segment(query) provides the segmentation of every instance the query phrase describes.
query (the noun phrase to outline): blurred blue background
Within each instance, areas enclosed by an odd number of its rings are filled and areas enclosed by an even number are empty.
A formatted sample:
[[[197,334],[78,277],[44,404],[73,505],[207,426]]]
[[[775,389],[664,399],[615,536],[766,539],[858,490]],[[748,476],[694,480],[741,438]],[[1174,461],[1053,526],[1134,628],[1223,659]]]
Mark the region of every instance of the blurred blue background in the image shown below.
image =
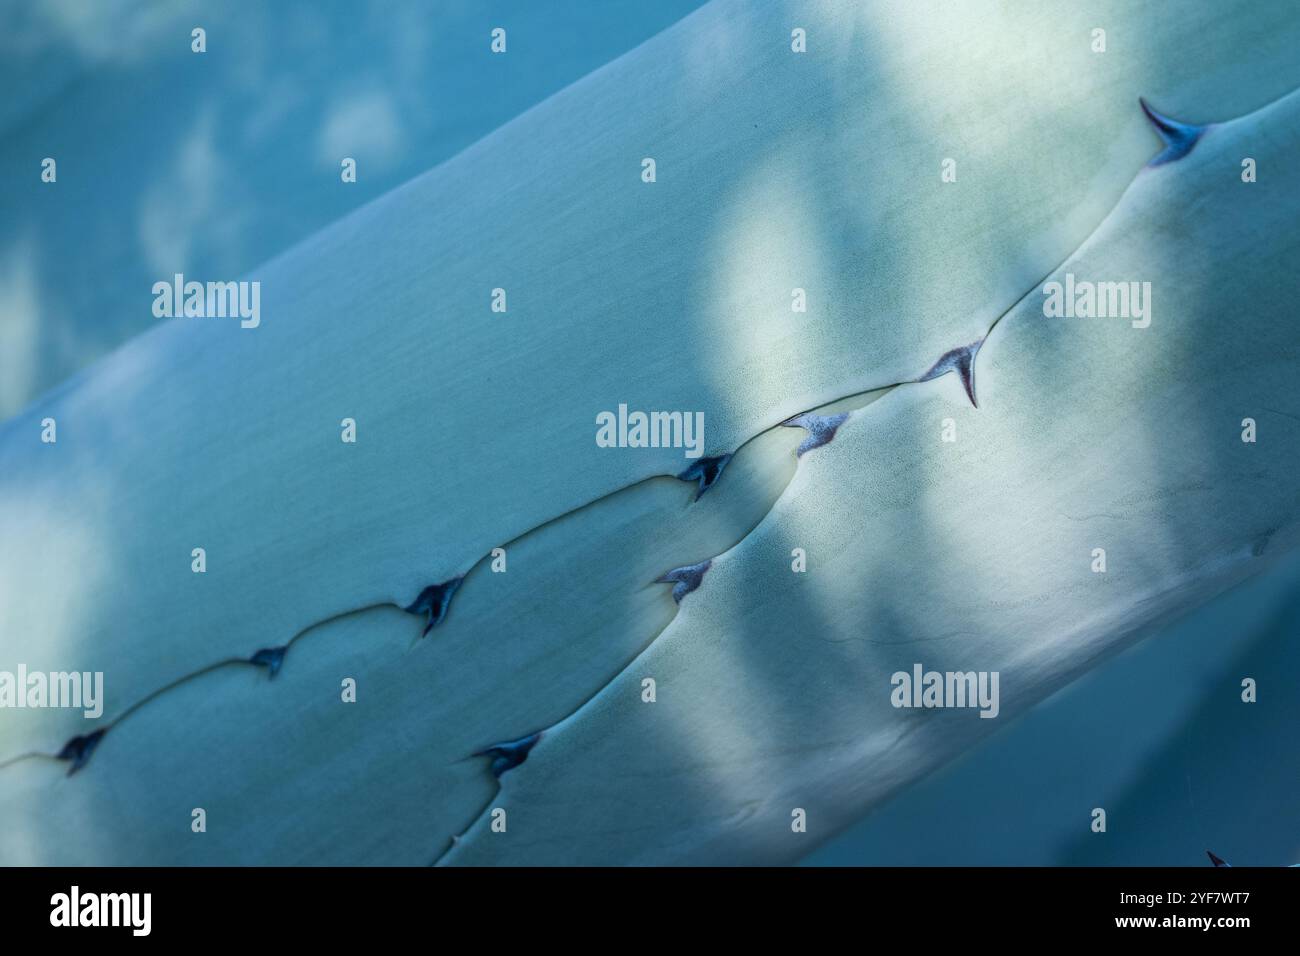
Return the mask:
[[[628,51],[701,5],[700,0],[386,0],[380,4],[339,0],[160,2],[156,0],[3,0],[0,17],[0,223],[0,420],[10,417],[36,397],[153,323],[151,284],[178,271],[201,279],[237,277],[373,198],[442,162],[542,100]],[[508,56],[490,54],[490,33],[498,25],[507,30]],[[58,189],[39,181],[44,157],[58,161]],[[357,183],[340,182],[340,160],[346,156],[357,160]],[[193,27],[207,32],[207,53],[190,52]]]

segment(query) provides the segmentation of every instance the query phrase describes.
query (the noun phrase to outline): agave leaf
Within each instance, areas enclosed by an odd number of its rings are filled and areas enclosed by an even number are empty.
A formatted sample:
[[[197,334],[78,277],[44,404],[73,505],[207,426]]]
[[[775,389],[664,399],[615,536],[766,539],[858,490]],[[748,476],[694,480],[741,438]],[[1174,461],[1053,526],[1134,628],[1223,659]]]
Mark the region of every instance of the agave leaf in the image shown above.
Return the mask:
[[[771,507],[794,471],[797,430],[775,429],[745,449],[707,500],[695,503],[693,486],[663,477],[620,492],[536,531],[506,548],[500,572],[484,561],[466,577],[454,611],[425,639],[421,621],[392,607],[365,610],[310,629],[290,645],[272,682],[264,670],[232,664],[181,682],[116,722],[70,779],[67,762],[32,756],[0,771],[0,812],[15,824],[0,833],[0,861],[115,865],[172,863],[243,864],[330,863],[427,864],[450,848],[452,837],[470,825],[497,788],[485,750],[559,722],[623,669],[675,616],[671,590],[654,579],[684,556],[704,557],[727,549]],[[212,825],[201,840],[181,839],[193,807],[203,807]],[[356,703],[341,699],[345,679],[355,681]]]
[[[1179,18],[1117,7],[1110,32],[1142,36],[1146,55],[1097,59],[1085,41],[1091,20],[1069,7],[1004,16],[999,5],[782,6],[715,3],[507,125],[455,158],[356,212],[248,276],[262,282],[262,326],[168,321],[0,428],[0,532],[7,544],[0,607],[0,665],[49,657],[106,673],[109,717],[174,681],[223,660],[246,659],[324,620],[379,603],[407,607],[424,588],[460,577],[493,547],[627,485],[686,465],[678,448],[618,454],[594,445],[594,414],[617,406],[704,411],[709,455],[721,454],[790,416],[845,395],[920,377],[946,350],[978,339],[1024,290],[1075,248],[1154,149],[1154,137],[1132,105],[1142,92],[1170,112],[1217,118],[1260,105],[1300,82],[1292,54],[1300,29],[1285,7]],[[0,754],[57,749],[78,730],[78,718],[52,710],[17,712],[1,732]],[[961,154],[972,188],[939,181],[935,129]],[[797,62],[785,39],[795,10],[828,45]],[[34,441],[45,415],[63,423],[57,455]],[[790,288],[812,289],[813,312],[791,316]],[[191,575],[185,555],[200,546],[212,557],[206,576]],[[655,152],[661,175],[653,185],[638,179],[644,153]],[[342,418],[358,420],[361,438],[354,447],[337,441]],[[489,312],[491,288],[511,291],[506,315]],[[1071,78],[1049,88],[1029,80],[1046,74]]]
[[[161,860],[183,854],[251,860],[430,858],[486,807],[497,784],[481,751],[545,730],[529,757],[499,777],[523,843],[485,841],[482,818],[446,859],[787,858],[790,787],[832,828],[963,746],[973,731],[950,720],[904,727],[864,689],[894,661],[852,655],[874,635],[933,634],[995,664],[1014,657],[1004,631],[1025,629],[1026,681],[1008,710],[1022,709],[1157,616],[1202,597],[1164,550],[1104,595],[1094,579],[1048,594],[1050,575],[1076,571],[1073,551],[1045,551],[1029,519],[1059,531],[1058,506],[1086,505],[1186,467],[1182,451],[1163,470],[1123,461],[1109,480],[1084,467],[1186,401],[1231,398],[1244,379],[1173,376],[1159,342],[1190,366],[1221,360],[1202,339],[1068,328],[1045,332],[1011,314],[979,350],[980,411],[953,376],[888,392],[806,453],[787,492],[763,522],[802,435],[770,428],[840,397],[920,379],[950,350],[981,340],[1006,309],[1084,239],[1159,145],[1134,106],[1139,92],[1178,114],[1225,119],[1293,87],[1295,25],[1280,8],[1179,18],[1116,7],[1111,30],[1142,36],[1147,56],[1093,60],[1084,15],[1066,7],[986,24],[999,5],[947,8],[937,32],[906,5],[712,5],[438,167],[252,273],[264,284],[261,328],[167,322],[0,429],[0,532],[7,544],[0,607],[0,662],[106,671],[110,732],[75,777],[48,759],[11,762],[6,793],[28,820],[6,857]],[[1149,269],[1176,314],[1245,307],[1270,331],[1242,358],[1288,361],[1262,261],[1288,263],[1285,243],[1243,267],[1228,299],[1173,291],[1194,251],[1129,211],[1124,233],[1082,247],[1102,268]],[[592,442],[594,413],[618,405],[704,410],[710,456],[733,452],[761,433],[766,451],[739,454],[714,492],[687,507],[696,487],[646,481],[683,470],[681,451],[609,452]],[[1142,173],[1125,203],[1203,209],[1217,190],[1184,182],[1209,154],[1210,135],[1190,156]],[[0,730],[1,754],[56,753],[84,722],[66,711],[18,711]],[[1187,539],[1211,556],[1289,513],[1273,489]],[[166,849],[176,811],[221,802],[239,828],[200,848]],[[493,546],[532,538],[538,554],[498,595],[481,560]],[[434,632],[395,610],[461,575],[467,579]],[[386,689],[383,711],[345,718],[337,681],[356,672]],[[652,578],[709,558],[723,550],[673,619],[671,597]],[[939,181],[935,128],[956,144],[967,193]],[[694,528],[741,467],[754,479],[715,526]],[[795,10],[827,48],[796,62],[785,43]],[[272,688],[261,670],[214,664],[290,645]],[[1100,398],[1155,390],[1167,399],[1113,420]],[[1259,183],[1260,234],[1294,210]],[[1094,630],[1033,630],[1078,614],[1082,595],[1096,602]],[[1168,519],[1146,512],[1112,534],[1146,542]],[[966,443],[929,447],[939,412],[957,418]],[[640,679],[647,666],[675,703],[640,704]],[[47,414],[61,421],[58,450],[36,445],[34,423]],[[792,546],[826,562],[824,574],[790,575]],[[788,311],[794,286],[813,294],[808,317]],[[586,823],[554,819],[580,792]],[[358,419],[358,445],[337,441],[342,416]],[[350,787],[336,780],[374,759],[374,775]],[[494,286],[510,290],[508,314],[487,311]],[[1277,380],[1249,376],[1270,401],[1284,402]],[[647,151],[659,161],[656,184],[636,178]],[[1252,465],[1272,476],[1283,453],[1272,447]],[[207,548],[208,574],[190,574],[188,552]],[[1227,558],[1216,587],[1244,571]]]
[[[1258,190],[1239,181],[1242,155],[1281,170],[1300,159],[1300,92],[1248,117],[1213,128],[1183,160],[1143,171],[1099,230],[1053,275],[1151,277],[1153,325],[1137,330],[1125,319],[1046,319],[1041,293],[1030,293],[995,329],[978,357],[986,389],[980,411],[970,410],[956,381],[901,387],[845,421],[832,443],[805,456],[788,490],[756,530],[712,563],[708,576],[664,633],[599,695],[545,735],[525,764],[504,777],[494,803],[510,815],[506,834],[491,832],[485,815],[444,859],[449,863],[782,861],[796,859],[818,838],[791,831],[791,814],[800,807],[822,838],[1153,627],[1276,561],[1299,543],[1300,407],[1291,387],[1300,359],[1293,315],[1300,288],[1300,237],[1290,225],[1300,213],[1300,196],[1284,182]],[[1001,713],[990,721],[969,710],[912,710],[893,707],[891,674],[926,669],[1000,672]],[[1242,443],[1240,421],[1255,411],[1273,435],[1265,444]],[[660,700],[647,707],[637,693],[644,676],[656,678]],[[794,546],[806,549],[811,571],[794,575],[787,562]],[[959,441],[940,441],[943,419],[956,419]],[[1109,554],[1107,573],[1091,570],[1095,546]]]

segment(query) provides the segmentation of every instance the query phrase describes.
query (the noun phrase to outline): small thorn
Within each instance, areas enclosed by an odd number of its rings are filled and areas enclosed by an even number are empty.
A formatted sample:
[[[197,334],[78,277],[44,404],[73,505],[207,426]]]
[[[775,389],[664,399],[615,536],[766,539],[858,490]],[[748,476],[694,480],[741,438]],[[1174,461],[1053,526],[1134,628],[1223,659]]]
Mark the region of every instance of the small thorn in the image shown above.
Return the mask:
[[[1212,852],[1207,850],[1207,855],[1215,867],[1231,867],[1231,865],[1227,863]]]
[[[423,614],[427,616],[427,622],[421,636],[426,636],[432,628],[441,623],[447,612],[452,598],[463,580],[463,575],[439,584],[432,585],[423,589],[412,604],[404,608],[406,612],[419,615]]]
[[[499,778],[506,772],[524,763],[530,751],[541,738],[543,732],[540,731],[517,740],[496,744],[474,754],[474,756],[487,756],[492,758],[491,770],[495,778]]]
[[[918,382],[925,382],[935,379],[951,371],[956,371],[973,406],[978,408],[975,391],[974,361],[976,356],[985,339],[981,338],[973,343],[946,352]]]
[[[685,596],[699,587],[705,574],[711,566],[711,559],[694,565],[683,566],[669,571],[656,580],[655,583],[673,583],[672,596],[675,602],[679,604]]]
[[[848,412],[829,416],[825,416],[808,413],[797,415],[781,423],[783,426],[804,428],[809,434],[797,448],[797,457],[802,457],[806,452],[830,443],[833,439],[838,429],[848,417]]]
[[[1190,153],[1208,127],[1203,125],[1199,126],[1177,121],[1154,110],[1145,99],[1140,97],[1139,102],[1144,112],[1165,144],[1165,149],[1149,162],[1148,166],[1154,167],[1180,159]]]
[[[70,739],[57,755],[57,758],[72,761],[67,775],[70,776],[82,767],[89,759],[103,737],[107,732],[107,728],[102,728],[89,734],[76,736]]]
[[[269,678],[274,678],[280,669],[285,655],[288,649],[288,645],[278,647],[264,648],[259,650],[249,658],[249,663],[268,668]]]
[[[720,456],[702,458],[695,461],[683,471],[674,477],[685,482],[698,481],[699,487],[694,499],[698,501],[700,497],[714,485],[733,456],[730,452]]]

